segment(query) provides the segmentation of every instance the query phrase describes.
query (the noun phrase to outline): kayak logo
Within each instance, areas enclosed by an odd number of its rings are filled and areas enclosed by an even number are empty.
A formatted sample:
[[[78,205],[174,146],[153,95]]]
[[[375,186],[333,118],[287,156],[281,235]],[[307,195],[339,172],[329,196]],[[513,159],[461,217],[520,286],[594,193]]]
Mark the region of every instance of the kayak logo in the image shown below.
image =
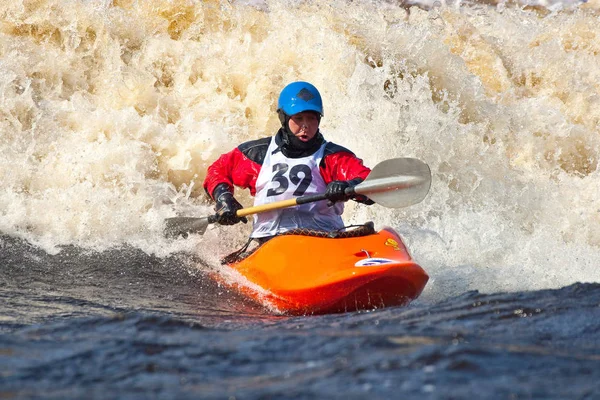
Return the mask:
[[[395,261],[390,259],[382,258],[368,258],[358,261],[355,265],[355,267],[363,267],[376,266],[388,264],[397,262]]]
[[[398,242],[395,240],[390,238],[389,237],[385,243],[386,246],[390,246],[391,247],[395,250],[400,250]]]

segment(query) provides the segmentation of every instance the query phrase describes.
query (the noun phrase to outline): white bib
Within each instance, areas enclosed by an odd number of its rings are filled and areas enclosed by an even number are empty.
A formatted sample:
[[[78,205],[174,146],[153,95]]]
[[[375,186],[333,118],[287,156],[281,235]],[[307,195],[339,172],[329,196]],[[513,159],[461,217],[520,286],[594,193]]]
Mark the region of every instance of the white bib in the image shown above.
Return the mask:
[[[311,195],[325,192],[326,185],[319,171],[319,165],[323,157],[326,142],[313,154],[306,157],[293,159],[285,157],[277,147],[274,136],[271,141],[256,182],[256,192],[254,205],[262,205],[306,195]],[[272,236],[280,233],[299,228],[311,229],[323,231],[331,231],[344,228],[344,224],[341,217],[343,210],[343,203],[339,202],[332,207],[327,207],[327,200],[315,202],[266,212],[254,215],[253,231],[250,237],[257,238]]]

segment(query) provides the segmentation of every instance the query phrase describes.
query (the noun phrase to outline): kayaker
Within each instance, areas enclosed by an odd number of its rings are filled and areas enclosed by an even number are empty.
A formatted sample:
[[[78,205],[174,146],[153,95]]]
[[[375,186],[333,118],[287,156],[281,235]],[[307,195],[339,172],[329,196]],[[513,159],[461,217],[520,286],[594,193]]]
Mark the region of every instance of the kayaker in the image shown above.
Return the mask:
[[[234,186],[248,189],[255,198],[254,205],[260,205],[301,196],[326,192],[327,200],[255,214],[251,238],[262,241],[280,233],[300,228],[322,231],[332,231],[345,228],[341,216],[344,207],[343,203],[351,198],[345,194],[345,189],[363,181],[371,171],[353,152],[337,144],[326,141],[319,129],[320,121],[324,114],[322,100],[318,89],[308,82],[298,81],[288,85],[281,91],[278,101],[278,115],[282,126],[274,136],[248,141],[229,152],[220,156],[208,169],[204,185],[205,190],[216,203],[217,222],[226,226],[247,221],[245,217],[236,217],[236,210],[243,208],[234,196]],[[367,197],[358,195],[354,200],[367,204],[374,204]]]

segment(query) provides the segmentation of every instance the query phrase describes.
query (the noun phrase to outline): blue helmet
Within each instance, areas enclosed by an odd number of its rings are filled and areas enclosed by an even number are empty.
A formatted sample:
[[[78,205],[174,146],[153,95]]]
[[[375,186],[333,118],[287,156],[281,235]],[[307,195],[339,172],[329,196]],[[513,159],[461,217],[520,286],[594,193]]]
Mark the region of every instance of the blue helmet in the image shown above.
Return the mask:
[[[324,114],[323,109],[322,100],[319,92],[316,87],[307,82],[299,81],[288,84],[281,92],[278,101],[278,112],[284,112],[288,117],[304,111],[316,111],[321,117]]]

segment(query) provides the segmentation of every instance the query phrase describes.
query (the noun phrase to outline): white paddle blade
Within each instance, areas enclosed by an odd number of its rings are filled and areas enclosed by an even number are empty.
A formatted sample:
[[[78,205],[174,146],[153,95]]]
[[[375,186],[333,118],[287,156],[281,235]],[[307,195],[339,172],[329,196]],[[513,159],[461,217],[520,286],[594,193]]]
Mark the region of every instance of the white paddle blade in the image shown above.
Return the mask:
[[[426,196],[430,188],[431,182],[431,172],[429,166],[420,160],[412,158],[397,158],[384,161],[376,165],[365,181],[356,186],[354,190],[356,193],[365,195],[375,202],[385,207],[396,208],[406,207],[421,202]]]

